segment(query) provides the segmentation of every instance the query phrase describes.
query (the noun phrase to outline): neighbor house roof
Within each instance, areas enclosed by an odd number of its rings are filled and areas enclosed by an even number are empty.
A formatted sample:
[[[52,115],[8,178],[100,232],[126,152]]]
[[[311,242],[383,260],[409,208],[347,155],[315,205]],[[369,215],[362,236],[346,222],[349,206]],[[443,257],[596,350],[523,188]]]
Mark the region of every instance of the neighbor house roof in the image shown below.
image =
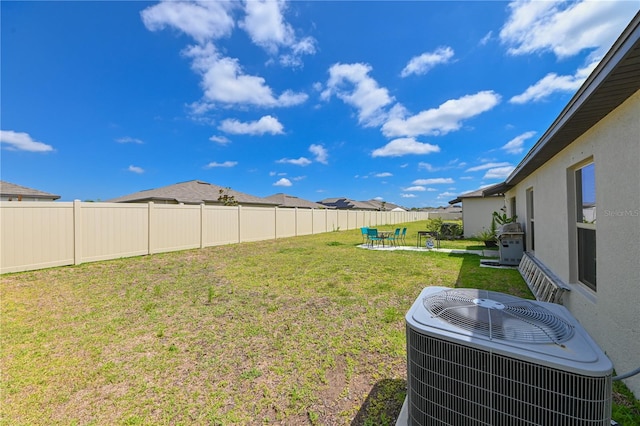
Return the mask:
[[[352,200],[345,197],[338,198],[327,198],[317,202],[330,207],[332,207],[339,209],[369,210],[367,211],[379,210],[379,206],[374,205],[368,202],[364,202],[360,201]]]
[[[278,193],[264,198],[266,199],[275,202],[281,207],[296,208],[294,207],[303,208],[326,209],[330,207],[328,206],[303,199],[290,195],[282,193]]]
[[[503,192],[519,183],[567,146],[573,142],[640,89],[640,12],[638,12],[630,23],[553,123],[504,182],[500,185],[484,190],[485,195]]]
[[[503,184],[497,184],[477,190],[464,193],[460,195],[456,198],[448,202],[452,205],[461,202],[467,198],[483,198],[487,196],[494,197],[498,197],[502,195],[501,191],[496,192],[492,192],[489,194],[485,195],[485,192],[495,189],[494,187],[498,187]]]
[[[5,181],[0,181],[0,196],[7,198],[11,198],[16,197],[16,199],[20,199],[24,197],[47,200],[55,200],[60,198],[60,195],[53,194],[19,185]]]
[[[109,200],[107,202],[162,202],[192,204],[222,204],[218,199],[222,193],[232,197],[241,205],[250,205],[275,206],[279,203],[263,198],[254,196],[199,180],[193,180],[154,189],[145,190]]]
[[[391,211],[395,209],[401,209],[402,211],[406,211],[406,209],[402,208],[402,207],[392,203],[388,202],[381,201],[376,199],[372,199],[365,202],[368,203],[372,205],[377,210],[382,210],[383,206],[383,202],[384,204],[384,211]]]

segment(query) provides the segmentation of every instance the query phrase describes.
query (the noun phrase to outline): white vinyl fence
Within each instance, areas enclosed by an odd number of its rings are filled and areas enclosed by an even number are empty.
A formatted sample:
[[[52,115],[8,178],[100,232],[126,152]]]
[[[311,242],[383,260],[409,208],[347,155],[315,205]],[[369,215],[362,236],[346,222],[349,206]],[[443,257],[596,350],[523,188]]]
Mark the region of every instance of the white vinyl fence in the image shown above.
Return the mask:
[[[0,202],[0,273],[16,272],[111,259],[228,244],[290,237],[342,230],[356,229],[365,226],[381,226],[429,219],[429,213],[412,211],[401,212],[362,211],[232,206],[107,203],[75,202]]]

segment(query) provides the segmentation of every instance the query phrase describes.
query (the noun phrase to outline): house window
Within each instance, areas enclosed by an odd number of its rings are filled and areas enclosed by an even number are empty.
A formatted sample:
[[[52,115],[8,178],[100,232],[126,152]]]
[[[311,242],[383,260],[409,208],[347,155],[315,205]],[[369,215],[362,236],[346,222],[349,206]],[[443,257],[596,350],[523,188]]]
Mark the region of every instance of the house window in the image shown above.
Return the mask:
[[[594,163],[589,163],[575,171],[576,220],[577,236],[577,254],[578,280],[593,290],[596,291],[596,201],[595,168]]]
[[[526,240],[527,246],[527,250],[532,252],[535,251],[535,231],[534,208],[534,195],[533,188],[531,188],[526,190],[526,195],[527,229],[527,235]]]

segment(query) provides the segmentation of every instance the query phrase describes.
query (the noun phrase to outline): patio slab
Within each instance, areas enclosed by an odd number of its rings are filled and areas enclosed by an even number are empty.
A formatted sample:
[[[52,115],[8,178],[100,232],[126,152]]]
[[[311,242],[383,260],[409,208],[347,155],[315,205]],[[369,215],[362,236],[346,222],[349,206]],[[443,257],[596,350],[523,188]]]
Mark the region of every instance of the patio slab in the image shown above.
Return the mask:
[[[498,257],[498,252],[494,250],[474,250],[454,249],[432,248],[430,249],[425,247],[407,246],[371,246],[367,244],[362,244],[357,246],[364,249],[382,251],[395,251],[399,250],[429,252],[436,252],[458,254],[473,254],[484,257]]]

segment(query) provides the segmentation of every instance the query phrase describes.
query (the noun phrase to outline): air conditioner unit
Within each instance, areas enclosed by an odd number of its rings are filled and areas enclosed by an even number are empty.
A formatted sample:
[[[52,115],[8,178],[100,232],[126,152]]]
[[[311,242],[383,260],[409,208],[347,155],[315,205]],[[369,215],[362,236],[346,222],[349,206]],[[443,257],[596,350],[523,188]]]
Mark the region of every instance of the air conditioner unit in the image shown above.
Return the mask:
[[[406,315],[408,378],[406,412],[408,425],[576,425],[610,425],[612,389],[612,363],[587,333],[563,306],[550,303],[531,301],[501,293],[471,289],[450,289],[442,287],[426,287]]]

